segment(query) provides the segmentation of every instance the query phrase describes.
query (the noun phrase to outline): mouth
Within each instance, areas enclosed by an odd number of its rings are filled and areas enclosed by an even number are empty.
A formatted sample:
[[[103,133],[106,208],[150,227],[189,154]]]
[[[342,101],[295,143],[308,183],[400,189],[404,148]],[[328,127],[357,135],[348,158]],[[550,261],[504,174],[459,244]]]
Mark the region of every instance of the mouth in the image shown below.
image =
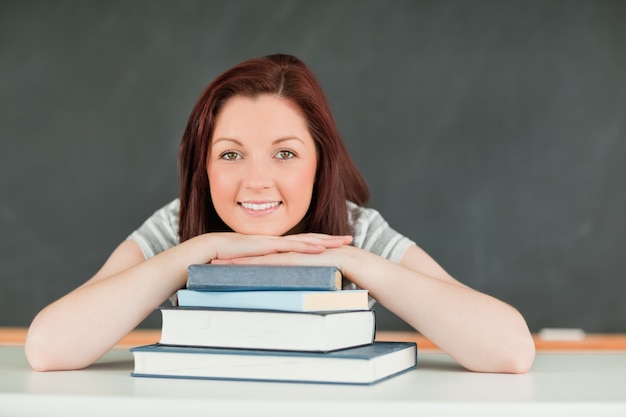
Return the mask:
[[[260,214],[270,212],[272,211],[283,203],[279,201],[273,201],[271,202],[240,202],[238,203],[241,207],[247,211],[252,213],[256,213]]]

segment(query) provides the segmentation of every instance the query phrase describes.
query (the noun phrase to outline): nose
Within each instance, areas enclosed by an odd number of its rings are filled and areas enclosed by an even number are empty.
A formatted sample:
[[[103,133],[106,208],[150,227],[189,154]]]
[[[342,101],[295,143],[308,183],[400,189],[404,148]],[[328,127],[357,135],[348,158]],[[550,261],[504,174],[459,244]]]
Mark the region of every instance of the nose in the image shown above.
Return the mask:
[[[244,184],[246,188],[253,189],[263,189],[268,188],[272,185],[273,181],[271,170],[271,164],[261,158],[249,158],[246,165]]]

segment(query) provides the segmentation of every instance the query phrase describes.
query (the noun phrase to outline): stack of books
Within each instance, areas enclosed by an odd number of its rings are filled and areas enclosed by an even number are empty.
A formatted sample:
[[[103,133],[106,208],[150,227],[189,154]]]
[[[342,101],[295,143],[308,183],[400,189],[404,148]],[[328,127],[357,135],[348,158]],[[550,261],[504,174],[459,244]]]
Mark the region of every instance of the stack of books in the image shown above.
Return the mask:
[[[177,292],[178,307],[161,308],[162,318],[161,337],[159,343],[131,348],[135,362],[133,377],[160,377],[352,384],[371,384],[416,367],[418,346],[412,342],[375,342],[375,312],[370,309],[367,290],[342,290],[342,274],[338,268],[319,266],[194,265],[190,265],[188,271],[187,287]]]

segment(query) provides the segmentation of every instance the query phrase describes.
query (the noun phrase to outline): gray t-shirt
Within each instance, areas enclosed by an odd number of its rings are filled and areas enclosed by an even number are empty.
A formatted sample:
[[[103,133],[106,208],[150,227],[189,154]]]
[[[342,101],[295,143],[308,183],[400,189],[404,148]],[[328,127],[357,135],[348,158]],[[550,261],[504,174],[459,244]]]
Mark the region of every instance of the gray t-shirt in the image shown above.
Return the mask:
[[[414,242],[392,229],[376,209],[360,207],[348,201],[349,219],[353,226],[353,240],[352,245],[378,255],[394,262],[399,263],[408,247]],[[127,238],[134,240],[140,247],[146,259],[150,258],[163,251],[179,244],[178,230],[179,222],[179,200],[175,199],[157,211]]]

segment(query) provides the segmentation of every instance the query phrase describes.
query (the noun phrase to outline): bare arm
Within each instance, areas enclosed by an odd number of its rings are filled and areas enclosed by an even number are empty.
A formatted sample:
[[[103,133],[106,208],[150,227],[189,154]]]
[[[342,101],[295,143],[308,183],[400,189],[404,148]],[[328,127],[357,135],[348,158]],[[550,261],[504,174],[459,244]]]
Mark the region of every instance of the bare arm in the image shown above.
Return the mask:
[[[197,236],[146,261],[135,241],[124,241],[117,247],[103,266],[91,279],[65,296],[46,307],[35,317],[29,329],[25,346],[26,355],[34,370],[78,369],[88,366],[103,355],[125,335],[139,324],[149,314],[177,290],[185,285],[188,265],[195,263],[207,263],[214,259],[292,251],[306,253],[318,253],[329,247],[335,247],[347,242],[350,238],[319,235],[305,235],[285,237],[247,236],[230,233],[215,233]]]
[[[399,265],[364,250],[349,246],[329,250],[317,255],[281,254],[234,260],[238,263],[330,264],[340,266],[347,277],[359,287],[368,289],[375,299],[441,348],[469,370],[484,372],[525,373],[534,361],[534,343],[524,319],[514,308],[492,297],[472,289],[460,283],[443,270],[433,259],[417,246],[411,245]]]
[[[407,251],[399,265],[358,249],[354,250],[354,262],[350,263],[350,274],[358,285],[370,289],[373,297],[390,310],[435,343],[465,367],[473,371],[492,372],[525,373],[533,363],[535,351],[533,340],[525,321],[519,312],[512,307],[490,296],[472,289],[460,283],[448,274],[421,249],[413,245]]]

